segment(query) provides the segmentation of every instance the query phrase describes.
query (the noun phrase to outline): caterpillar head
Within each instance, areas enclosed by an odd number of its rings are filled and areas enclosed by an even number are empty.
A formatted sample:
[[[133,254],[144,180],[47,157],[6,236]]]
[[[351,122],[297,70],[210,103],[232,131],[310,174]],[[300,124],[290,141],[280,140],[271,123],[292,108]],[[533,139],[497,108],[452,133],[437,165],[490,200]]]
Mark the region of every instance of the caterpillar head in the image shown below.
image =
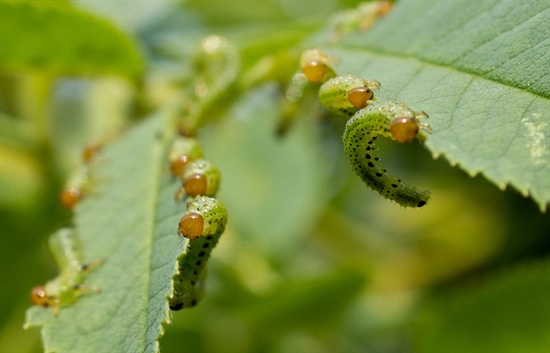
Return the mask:
[[[374,97],[374,93],[370,88],[366,87],[357,87],[352,89],[348,93],[348,99],[351,104],[357,108],[361,109],[367,106],[369,100],[372,100]]]
[[[60,201],[63,206],[68,209],[73,209],[85,196],[85,195],[91,191],[91,180],[89,177],[89,169],[88,165],[84,164],[69,178],[64,187],[60,195]]]
[[[102,147],[102,144],[96,142],[92,142],[88,144],[87,144],[84,149],[82,153],[82,158],[84,162],[89,164],[94,159],[98,152]]]
[[[69,210],[74,208],[80,201],[83,195],[80,189],[76,187],[68,187],[64,189],[63,189],[60,195],[60,201],[63,206]]]
[[[324,107],[331,112],[342,117],[349,118],[355,114],[358,110],[367,106],[368,102],[374,100],[374,91],[380,89],[380,82],[373,80],[370,81],[350,75],[345,76],[340,76],[330,79],[319,88],[319,98]]]
[[[431,133],[432,131],[430,126],[426,123],[421,121],[421,119],[427,119],[429,116],[424,112],[420,112],[418,113],[408,110],[404,116],[397,117],[391,121],[389,130],[393,139],[401,143],[405,143],[410,142],[418,136],[420,129],[423,129]]]
[[[169,156],[170,168],[173,175],[177,176],[181,175],[187,164],[194,160],[201,158],[203,154],[202,149],[200,145],[196,139],[188,137],[178,137],[174,142],[171,147],[169,152]]]
[[[197,238],[200,236],[206,236],[223,232],[224,229],[227,222],[227,212],[224,205],[219,201],[213,198],[203,196],[199,196],[189,203],[187,211],[180,221],[178,228],[178,234],[192,240]]]
[[[50,303],[44,287],[40,286],[35,286],[31,291],[31,300],[33,304],[34,305],[48,307]]]
[[[331,63],[335,61],[329,57],[321,51],[317,49],[311,49],[313,50],[308,50],[303,53],[300,59],[300,64],[302,71],[310,83],[320,83],[325,82],[328,78],[336,76],[334,69],[331,67]]]
[[[183,187],[187,195],[194,197],[199,195],[206,196],[214,196],[218,190],[220,179],[220,173],[217,167],[209,161],[201,159],[199,159],[192,162],[188,165],[186,167],[181,175]]]
[[[179,222],[178,233],[179,234],[189,239],[195,239],[202,235],[204,230],[204,219],[202,215],[196,212],[189,212],[184,215]]]
[[[411,142],[418,135],[419,129],[419,125],[417,121],[413,118],[395,118],[390,124],[390,132],[393,138],[399,142],[404,143]]]

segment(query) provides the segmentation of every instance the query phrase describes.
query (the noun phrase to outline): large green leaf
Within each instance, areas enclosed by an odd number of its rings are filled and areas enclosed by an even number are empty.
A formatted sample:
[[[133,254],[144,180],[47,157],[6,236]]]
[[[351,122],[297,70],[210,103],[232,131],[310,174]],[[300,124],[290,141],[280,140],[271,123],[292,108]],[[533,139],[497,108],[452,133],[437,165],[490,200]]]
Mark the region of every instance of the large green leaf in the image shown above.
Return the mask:
[[[173,197],[178,183],[168,176],[166,162],[166,130],[174,113],[166,110],[151,117],[119,141],[107,147],[92,166],[93,193],[89,195],[77,206],[75,224],[77,232],[82,239],[85,261],[103,258],[105,262],[90,274],[84,284],[98,286],[102,293],[85,295],[74,306],[62,308],[58,317],[54,317],[52,309],[33,307],[27,313],[28,326],[43,325],[43,340],[46,351],[75,352],[109,352],[116,351],[139,352],[152,352],[158,349],[157,339],[162,332],[161,322],[169,319],[167,299],[171,285],[171,278],[175,270],[175,262],[185,243],[176,233],[178,221],[185,209],[185,204],[175,202]]]
[[[133,78],[138,78],[143,68],[142,60],[137,48],[130,38],[108,22],[94,16],[57,3],[15,2],[0,2],[0,41],[2,45],[0,55],[0,69],[5,70],[41,70],[58,74],[78,74],[99,73],[124,75]]]
[[[532,1],[434,2],[403,1],[399,3],[391,13],[366,33],[357,33],[344,38],[338,46],[326,50],[342,58],[339,70],[382,82],[382,90],[377,97],[381,99],[394,99],[405,102],[414,109],[426,111],[430,116],[430,124],[434,131],[429,137],[426,144],[435,157],[443,155],[454,165],[458,164],[472,176],[480,172],[503,189],[509,183],[526,196],[530,195],[544,211],[550,200],[550,46],[550,6],[548,2]]]
[[[92,192],[75,209],[75,227],[83,241],[83,249],[86,262],[103,257],[105,263],[87,277],[84,284],[101,287],[101,293],[83,296],[74,306],[61,308],[59,317],[54,317],[51,309],[36,307],[29,309],[26,320],[29,326],[43,325],[42,334],[46,350],[69,351],[155,351],[158,337],[162,331],[161,323],[169,316],[166,298],[169,294],[176,259],[185,244],[176,234],[179,219],[185,210],[185,203],[176,203],[173,198],[179,183],[168,175],[167,154],[165,150],[167,132],[173,129],[174,112],[166,108],[105,148],[92,165]],[[312,128],[313,121],[304,121],[286,141],[277,141],[273,131],[274,114],[267,114],[258,119],[262,108],[276,111],[272,91],[267,87],[243,98],[243,103],[235,107],[235,115],[244,118],[245,122],[229,121],[219,130],[205,131],[205,148],[214,161],[227,159],[226,163],[221,162],[222,182],[220,197],[227,205],[231,213],[232,227],[248,238],[247,242],[272,251],[274,256],[284,257],[293,247],[296,252],[307,228],[312,224],[321,208],[322,188],[324,178]],[[264,160],[245,167],[231,158],[253,160],[251,155]],[[363,279],[352,276],[349,284],[353,289],[359,286]],[[273,214],[277,214],[277,222],[266,229],[265,224],[273,219]],[[288,201],[288,195],[294,195],[292,205],[283,207]],[[288,167],[298,173],[288,174]]]

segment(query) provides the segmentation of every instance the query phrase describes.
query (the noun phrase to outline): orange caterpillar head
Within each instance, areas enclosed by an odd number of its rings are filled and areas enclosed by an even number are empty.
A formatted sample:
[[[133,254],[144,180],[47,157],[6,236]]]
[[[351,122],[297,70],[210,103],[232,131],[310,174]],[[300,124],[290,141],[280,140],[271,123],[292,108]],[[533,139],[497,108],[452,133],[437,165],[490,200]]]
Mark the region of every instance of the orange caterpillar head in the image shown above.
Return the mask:
[[[374,94],[372,90],[368,87],[355,87],[348,92],[348,99],[351,104],[357,108],[361,109],[366,107],[368,101],[374,99]]]
[[[50,304],[49,299],[45,291],[45,288],[41,286],[35,286],[31,291],[31,300],[33,304],[33,305],[42,306],[48,307]]]
[[[178,234],[192,240],[197,238],[203,234],[204,228],[204,219],[200,214],[195,212],[191,212],[182,217],[179,223],[178,230]]]
[[[419,129],[418,123],[416,122],[414,118],[395,118],[390,124],[390,131],[393,138],[399,142],[403,143],[410,142],[418,135]]]

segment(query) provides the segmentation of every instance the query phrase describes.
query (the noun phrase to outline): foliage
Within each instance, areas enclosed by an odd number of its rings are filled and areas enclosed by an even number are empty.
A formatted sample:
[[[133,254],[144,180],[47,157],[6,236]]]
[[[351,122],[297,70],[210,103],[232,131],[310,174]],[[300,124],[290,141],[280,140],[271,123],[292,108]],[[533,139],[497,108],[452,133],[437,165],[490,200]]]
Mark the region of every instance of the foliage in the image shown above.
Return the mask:
[[[542,310],[548,294],[548,215],[540,213],[550,202],[549,134],[548,5],[542,2],[422,3],[402,1],[365,33],[352,25],[350,33],[341,33],[326,17],[350,3],[325,2],[314,10],[300,2],[263,2],[248,3],[228,2],[215,9],[204,2],[144,4],[130,15],[123,3],[87,3],[93,8],[79,9],[68,3],[1,2],[1,183],[2,313],[1,351],[38,351],[36,330],[20,330],[28,289],[56,274],[45,248],[47,234],[71,219],[82,239],[85,261],[103,258],[105,262],[86,277],[86,283],[98,286],[102,292],[86,294],[75,305],[62,308],[57,318],[49,308],[33,307],[27,311],[27,324],[42,325],[42,340],[47,351],[157,351],[183,351],[435,351],[466,350],[543,352],[548,343],[549,312]],[[384,165],[432,191],[430,203],[421,210],[405,210],[369,191],[351,171],[341,147],[342,121],[328,118],[314,97],[305,96],[295,110],[298,118],[283,138],[274,134],[281,115],[281,95],[298,67],[299,52],[316,46],[339,58],[338,71],[383,82],[377,99],[395,99],[429,113],[433,132],[424,143],[432,155],[446,158],[433,161],[422,146],[382,143]],[[198,307],[171,314],[166,304],[176,260],[186,243],[176,235],[177,223],[186,206],[173,200],[178,182],[167,173],[167,148],[178,127],[196,130],[206,153],[223,173],[220,195],[229,212],[228,230],[212,254],[204,301]],[[80,162],[80,151],[88,140],[106,142],[90,165],[90,191],[70,216],[56,201],[63,180]],[[220,56],[211,55],[202,39],[212,34],[223,35]],[[128,35],[92,11],[103,11],[127,28]],[[502,188],[509,184],[533,200],[525,199],[512,190],[499,191],[491,182]],[[488,180],[467,177],[450,163],[474,175],[481,172]],[[358,12],[352,9],[344,15],[353,24]],[[119,126],[137,120],[122,133]]]

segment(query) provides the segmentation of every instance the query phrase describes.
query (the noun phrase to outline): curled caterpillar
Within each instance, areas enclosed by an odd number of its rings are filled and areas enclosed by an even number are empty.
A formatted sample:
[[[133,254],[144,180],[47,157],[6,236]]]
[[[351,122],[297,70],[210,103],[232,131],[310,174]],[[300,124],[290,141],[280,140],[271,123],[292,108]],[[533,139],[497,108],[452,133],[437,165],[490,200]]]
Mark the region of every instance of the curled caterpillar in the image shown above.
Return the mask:
[[[189,239],[186,249],[178,259],[178,269],[173,278],[174,289],[169,299],[169,309],[176,311],[183,308],[195,306],[201,298],[203,291],[203,284],[205,273],[205,267],[211,252],[224,232],[227,221],[227,212],[225,206],[219,201],[213,198],[202,196],[198,196],[188,206],[188,210],[179,222],[178,234]]]
[[[373,91],[379,90],[380,86],[379,82],[375,80],[367,80],[350,75],[345,76],[338,76],[330,79],[321,86],[318,94],[320,102],[326,109],[335,114],[345,118],[349,118],[355,114],[358,110],[365,107],[369,102],[374,100],[374,95]]]
[[[220,181],[220,173],[217,167],[209,161],[203,159],[199,159],[192,162],[188,165],[186,167],[181,175],[181,178],[184,190],[187,195],[194,197],[199,195],[206,196],[214,196],[217,192]]]
[[[178,137],[173,143],[170,149],[168,157],[170,163],[170,167],[172,174],[176,176],[180,176],[187,165],[190,162],[197,159],[202,158],[203,154],[202,149],[199,143],[196,139],[188,137]]]
[[[430,196],[430,191],[422,191],[411,185],[405,183],[399,178],[392,176],[383,168],[378,165],[379,158],[376,154],[377,149],[375,142],[378,136],[388,137],[402,143],[409,142],[418,137],[425,138],[419,132],[421,128],[430,131],[429,125],[421,121],[429,116],[423,112],[417,113],[403,104],[389,101],[385,103],[380,103],[374,99],[373,90],[378,90],[381,84],[377,81],[368,81],[351,75],[334,77],[320,87],[319,98],[325,108],[335,114],[347,118],[351,118],[347,123],[342,137],[346,155],[352,165],[354,170],[368,186],[386,198],[390,199],[405,207],[421,207],[425,205]]]
[[[378,149],[375,144],[377,136],[389,137],[402,142],[408,142],[417,136],[419,128],[418,116],[427,117],[425,113],[416,113],[402,104],[396,104],[390,101],[383,104],[375,102],[360,110],[347,122],[342,139],[344,144],[345,153],[357,175],[371,188],[386,198],[390,199],[405,207],[423,207],[431,196],[428,190],[421,191],[417,188],[404,182],[399,178],[389,174],[386,170],[378,165],[380,158],[376,153]],[[395,130],[395,126],[406,128]],[[393,130],[391,125],[392,121],[394,123]]]
[[[53,307],[55,316],[58,315],[60,307],[74,304],[80,296],[86,293],[100,291],[97,287],[83,285],[84,280],[89,271],[93,269],[103,261],[99,260],[91,264],[82,264],[83,258],[80,240],[72,228],[62,228],[50,236],[49,241],[49,246],[60,272],[58,276],[44,285],[33,288],[31,292],[31,299],[34,305],[49,307]]]

